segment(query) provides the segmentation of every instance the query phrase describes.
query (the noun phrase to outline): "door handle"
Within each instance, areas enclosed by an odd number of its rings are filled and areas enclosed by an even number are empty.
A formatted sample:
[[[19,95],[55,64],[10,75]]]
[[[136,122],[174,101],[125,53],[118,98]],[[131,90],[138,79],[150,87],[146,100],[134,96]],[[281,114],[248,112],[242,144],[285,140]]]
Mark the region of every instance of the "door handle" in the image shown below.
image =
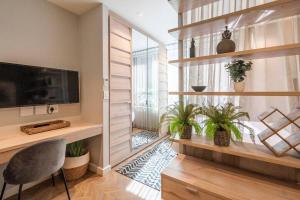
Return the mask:
[[[188,187],[187,185],[186,190],[194,194],[197,194],[199,192],[196,188]]]

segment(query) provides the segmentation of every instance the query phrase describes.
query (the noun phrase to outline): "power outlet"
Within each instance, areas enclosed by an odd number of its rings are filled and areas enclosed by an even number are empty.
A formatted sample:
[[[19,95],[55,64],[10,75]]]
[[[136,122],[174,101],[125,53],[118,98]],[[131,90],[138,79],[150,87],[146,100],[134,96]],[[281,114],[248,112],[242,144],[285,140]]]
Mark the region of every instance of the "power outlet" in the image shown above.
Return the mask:
[[[59,109],[58,105],[49,105],[47,108],[47,113],[49,114],[58,113]]]

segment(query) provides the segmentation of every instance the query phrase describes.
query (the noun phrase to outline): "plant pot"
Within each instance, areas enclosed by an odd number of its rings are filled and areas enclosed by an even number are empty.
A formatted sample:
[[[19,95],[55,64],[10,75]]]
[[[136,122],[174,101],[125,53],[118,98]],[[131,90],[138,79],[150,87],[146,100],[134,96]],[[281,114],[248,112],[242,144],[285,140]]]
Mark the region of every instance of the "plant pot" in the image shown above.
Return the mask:
[[[217,53],[219,54],[233,52],[235,51],[236,47],[235,42],[230,39],[222,39],[222,40],[217,46]]]
[[[244,92],[245,88],[245,81],[241,81],[243,82],[235,82],[234,85],[234,90],[237,92]]]
[[[191,139],[192,133],[192,126],[185,126],[184,129],[183,133],[181,134],[180,139]]]
[[[229,146],[230,144],[230,136],[226,131],[222,130],[218,130],[218,132],[217,130],[214,136],[214,144],[220,146]]]
[[[65,160],[64,167],[63,165],[65,176],[67,181],[71,181],[76,180],[80,178],[84,175],[85,175],[87,171],[90,158],[90,155],[88,151],[86,154],[79,157],[66,157]]]

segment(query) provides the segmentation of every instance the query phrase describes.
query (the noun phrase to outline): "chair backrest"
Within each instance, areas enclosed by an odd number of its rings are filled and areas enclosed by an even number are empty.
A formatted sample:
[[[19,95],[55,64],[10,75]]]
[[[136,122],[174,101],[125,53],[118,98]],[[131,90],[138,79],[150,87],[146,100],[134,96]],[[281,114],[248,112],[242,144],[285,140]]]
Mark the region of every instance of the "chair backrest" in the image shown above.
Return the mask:
[[[8,164],[3,174],[5,182],[9,184],[24,184],[35,181],[39,180],[52,174],[58,171],[63,166],[65,158],[66,144],[64,140],[60,139],[59,140],[55,140],[43,142],[29,147],[22,150],[15,154]]]

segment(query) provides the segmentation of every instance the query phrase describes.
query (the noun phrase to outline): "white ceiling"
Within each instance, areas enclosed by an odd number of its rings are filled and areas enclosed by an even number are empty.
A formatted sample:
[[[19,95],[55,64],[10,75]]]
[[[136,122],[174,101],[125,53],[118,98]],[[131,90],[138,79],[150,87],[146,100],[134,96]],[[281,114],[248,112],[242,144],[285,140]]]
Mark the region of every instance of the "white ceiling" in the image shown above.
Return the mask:
[[[48,1],[61,7],[65,9],[78,15],[80,15],[94,7],[97,7],[95,6],[99,5],[99,0],[48,0]]]
[[[138,27],[158,41],[166,44],[174,42],[176,40],[168,34],[168,30],[177,26],[177,15],[176,11],[172,8],[166,0],[47,0],[49,1],[79,15],[97,5],[97,3],[101,2],[108,7],[108,8],[134,25]]]

